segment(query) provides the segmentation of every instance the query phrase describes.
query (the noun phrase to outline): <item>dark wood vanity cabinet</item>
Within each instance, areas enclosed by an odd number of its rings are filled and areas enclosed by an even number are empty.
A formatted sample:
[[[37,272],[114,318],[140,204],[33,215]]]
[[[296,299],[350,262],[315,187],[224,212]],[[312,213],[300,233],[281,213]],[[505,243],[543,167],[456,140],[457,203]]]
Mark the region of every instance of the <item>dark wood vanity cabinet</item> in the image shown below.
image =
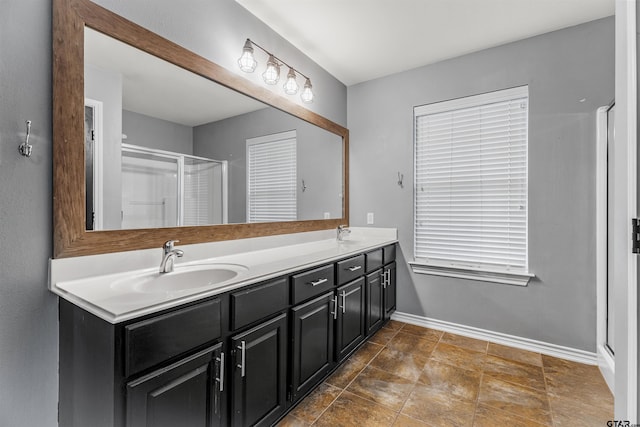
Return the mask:
[[[283,313],[254,327],[247,331],[233,336],[230,340],[233,354],[233,373],[231,411],[231,425],[236,427],[251,426],[268,426],[272,424],[285,412],[287,405],[286,393],[287,387],[287,315]]]
[[[375,332],[381,327],[384,320],[384,300],[383,277],[383,269],[379,269],[371,273],[366,276],[366,334],[369,335]]]
[[[158,427],[171,426],[199,427],[273,425],[332,372],[389,318],[396,306],[396,281],[395,244],[300,272],[248,286],[203,300],[117,324],[111,324],[65,300],[60,299],[60,426]]]
[[[336,314],[336,299],[334,291],[330,291],[306,303],[299,305],[291,309],[291,340],[292,346],[291,351],[292,357],[290,362],[291,374],[291,391],[293,400],[305,394],[315,386],[332,369],[334,361],[334,321]]]
[[[396,308],[396,295],[397,291],[396,282],[396,261],[386,264],[383,270],[383,276],[384,302],[384,317],[385,321],[389,319]]]
[[[337,310],[336,333],[336,358],[338,362],[343,360],[365,340],[365,281],[364,276],[360,278],[347,284],[342,286],[337,289]]]
[[[197,427],[222,426],[224,365],[223,361],[222,342],[152,373],[126,384],[126,425],[133,427],[172,427],[180,425]]]

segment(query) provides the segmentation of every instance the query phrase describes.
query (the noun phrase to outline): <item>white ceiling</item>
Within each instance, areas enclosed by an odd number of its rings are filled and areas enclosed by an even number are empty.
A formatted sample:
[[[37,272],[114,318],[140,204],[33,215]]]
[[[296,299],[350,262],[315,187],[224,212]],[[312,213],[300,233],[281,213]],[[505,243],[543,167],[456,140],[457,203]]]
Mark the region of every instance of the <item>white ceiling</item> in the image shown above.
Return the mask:
[[[590,21],[614,14],[614,0],[267,0],[235,0],[347,86],[473,52]]]

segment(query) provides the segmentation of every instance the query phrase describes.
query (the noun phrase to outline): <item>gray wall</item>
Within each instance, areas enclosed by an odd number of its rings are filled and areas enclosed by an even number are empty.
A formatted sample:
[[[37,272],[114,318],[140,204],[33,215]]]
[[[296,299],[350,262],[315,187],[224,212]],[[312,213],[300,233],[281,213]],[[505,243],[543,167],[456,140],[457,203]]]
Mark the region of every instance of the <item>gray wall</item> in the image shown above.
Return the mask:
[[[350,130],[351,225],[365,225],[367,212],[375,212],[376,226],[398,227],[402,259],[399,268],[398,311],[595,352],[596,324],[595,248],[595,109],[608,103],[614,98],[614,19],[607,18],[353,86],[348,88],[348,126]],[[413,274],[403,261],[413,260],[413,145],[412,126],[414,106],[526,84],[530,86],[529,163],[529,248],[530,270],[537,275],[527,287],[523,287]],[[403,190],[396,184],[398,171],[404,174],[406,184]]]
[[[194,128],[194,151],[195,155],[228,161],[229,192],[228,201],[228,218],[230,223],[246,223],[246,139],[293,130],[297,131],[297,177],[299,185],[297,194],[298,210],[298,219],[322,219],[324,212],[329,212],[332,218],[340,218],[342,214],[342,146],[340,137],[274,108],[267,108]],[[301,192],[301,182],[304,178],[307,191]]]
[[[0,425],[9,427],[56,426],[58,337],[57,328],[57,298],[47,290],[47,262],[52,253],[51,50],[51,2],[39,0],[0,0],[0,149]],[[318,96],[310,108],[346,126],[346,88],[232,0],[201,1],[141,0],[132,1],[102,0],[100,3],[212,60],[234,71],[245,38],[250,37],[289,61],[311,76]],[[24,138],[26,119],[33,120],[31,141],[34,145],[33,157],[27,159],[19,155],[17,148]]]
[[[126,110],[122,110],[122,133],[126,135],[127,139],[122,142],[154,149],[162,150],[191,155],[193,154],[193,128],[191,127]]]

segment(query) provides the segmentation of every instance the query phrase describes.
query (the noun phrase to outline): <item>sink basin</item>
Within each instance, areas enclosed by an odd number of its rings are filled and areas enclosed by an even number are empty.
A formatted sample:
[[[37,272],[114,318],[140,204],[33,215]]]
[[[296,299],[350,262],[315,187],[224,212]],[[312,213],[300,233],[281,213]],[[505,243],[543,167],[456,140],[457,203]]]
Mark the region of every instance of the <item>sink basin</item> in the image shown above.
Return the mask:
[[[245,266],[234,264],[197,264],[199,265],[181,266],[176,266],[173,272],[169,273],[160,273],[156,271],[140,274],[120,279],[112,283],[111,287],[141,293],[159,293],[176,292],[188,290],[192,290],[224,284],[249,269]]]

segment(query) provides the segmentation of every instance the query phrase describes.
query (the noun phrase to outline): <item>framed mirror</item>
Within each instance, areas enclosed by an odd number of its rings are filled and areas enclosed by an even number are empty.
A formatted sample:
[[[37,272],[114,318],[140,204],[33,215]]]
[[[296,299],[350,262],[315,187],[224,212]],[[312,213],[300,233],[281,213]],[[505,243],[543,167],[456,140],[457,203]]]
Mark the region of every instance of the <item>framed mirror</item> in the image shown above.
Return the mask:
[[[168,239],[179,239],[181,244],[188,244],[327,229],[348,223],[348,130],[175,44],[87,0],[54,0],[53,82],[54,254],[56,258],[159,247]]]

